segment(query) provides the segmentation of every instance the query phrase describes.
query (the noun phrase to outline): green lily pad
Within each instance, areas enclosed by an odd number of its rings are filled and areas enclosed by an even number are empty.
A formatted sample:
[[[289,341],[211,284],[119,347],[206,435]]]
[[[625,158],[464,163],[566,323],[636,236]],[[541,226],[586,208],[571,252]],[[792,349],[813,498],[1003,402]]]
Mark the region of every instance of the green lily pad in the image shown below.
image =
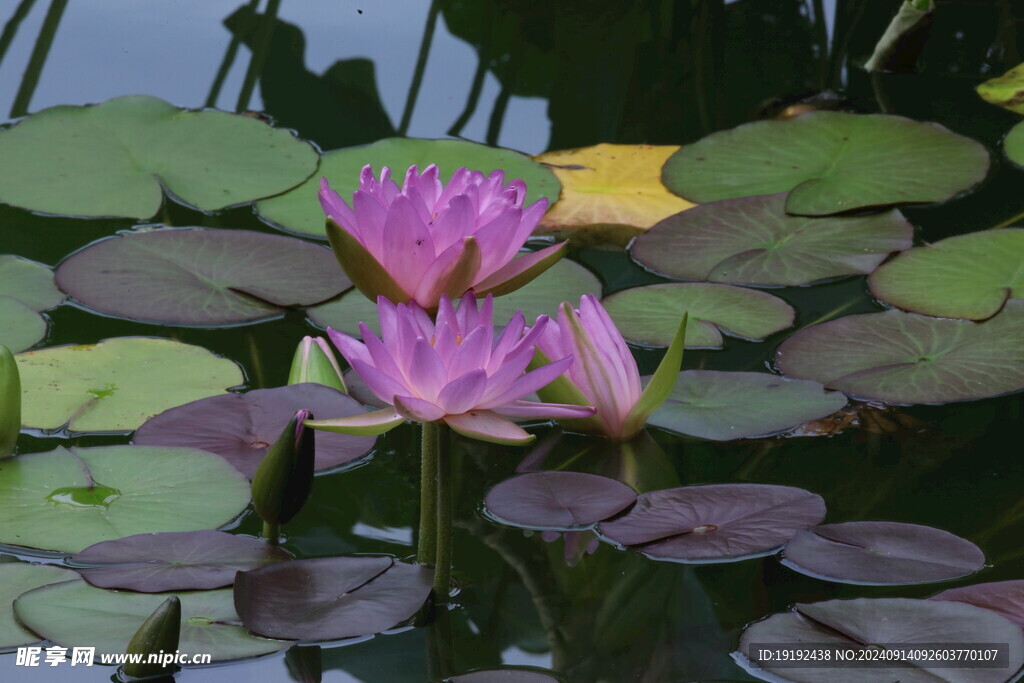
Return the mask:
[[[898,211],[851,217],[810,218],[785,214],[786,194],[738,198],[704,204],[665,219],[637,238],[629,248],[633,258],[648,269],[672,278],[753,285],[801,285],[826,278],[871,272],[892,252],[911,248],[914,229]]]
[[[988,80],[977,86],[976,90],[983,100],[990,103],[1020,114],[1024,114],[1024,64],[1020,64],[998,77]]]
[[[689,370],[680,373],[670,396],[651,416],[649,424],[671,431],[717,441],[721,441],[770,435],[831,414],[842,408],[848,402],[844,394],[826,391],[820,383],[803,380],[791,380],[766,373]]]
[[[942,202],[984,180],[991,160],[982,144],[954,133],[939,124],[918,122],[895,116],[823,112],[810,113],[790,121],[759,121],[711,134],[696,143],[684,146],[668,160],[663,170],[663,182],[673,192],[699,204],[723,199],[788,192],[786,212],[803,215],[828,215],[871,206],[884,206],[906,202]]]
[[[928,317],[896,310],[849,316],[804,329],[787,339],[777,350],[776,366],[787,376],[813,380],[854,397],[900,404],[941,403],[979,399],[1019,391],[1024,387],[1024,301],[1010,300],[1001,313],[982,323]]]
[[[792,326],[796,312],[782,299],[763,292],[722,284],[690,283],[668,283],[627,289],[609,296],[603,301],[604,307],[626,339],[632,342],[656,346],[669,346],[685,313],[689,314],[685,338],[687,348],[721,348],[723,333],[751,340],[761,340],[773,333]]]
[[[318,167],[318,153],[307,143],[297,140],[289,130],[275,129],[255,119],[217,111],[184,111],[160,99],[147,96],[119,97],[95,106],[58,106],[38,112],[8,130],[0,131],[0,201],[31,210],[54,214],[148,218],[159,211],[165,189],[178,200],[207,212],[281,193],[309,178]]]
[[[99,312],[145,322],[179,325],[227,325],[258,321],[283,314],[285,308],[322,303],[352,286],[329,249],[303,240],[251,231],[192,228],[172,228],[123,233],[96,241],[68,257],[57,268],[56,276],[59,286],[74,299]]]
[[[28,349],[45,337],[47,330],[47,322],[42,316],[21,302],[10,297],[0,296],[0,345],[5,346],[15,353]]]
[[[42,639],[36,634],[28,630],[15,619],[12,603],[21,594],[44,585],[78,578],[77,572],[50,565],[32,564],[20,562],[0,562],[0,651],[12,649],[16,647],[38,642]]]
[[[869,279],[870,292],[877,298],[902,309],[932,316],[978,320],[986,319],[998,313],[1008,299],[1024,297],[1024,229],[989,230],[951,237],[929,245],[905,251],[873,273]]]
[[[147,617],[167,598],[169,594],[147,594],[107,590],[91,586],[83,580],[73,580],[28,591],[14,602],[14,610],[20,620],[50,641],[68,647],[96,647],[96,655],[124,653],[129,640]],[[293,644],[286,641],[266,639],[251,634],[239,625],[230,588],[219,590],[176,593],[181,602],[181,625],[179,651],[189,654],[209,653],[215,662],[256,656],[276,651]]]
[[[1008,159],[1019,166],[1024,166],[1024,122],[1020,122],[1010,129],[1003,142],[1004,151]]]
[[[558,307],[563,301],[578,302],[582,295],[592,293],[599,295],[601,291],[601,281],[585,267],[567,259],[562,259],[527,285],[512,293],[493,299],[493,319],[496,325],[505,325],[517,311],[522,310],[528,324],[532,324],[539,315],[557,316]],[[360,336],[358,322],[365,322],[371,330],[379,334],[376,305],[356,290],[352,290],[337,300],[308,309],[307,313],[312,324],[325,329],[329,327],[354,336]]]
[[[552,205],[557,201],[562,186],[551,170],[518,152],[460,140],[439,140],[408,138],[387,138],[365,146],[330,151],[321,157],[319,172],[302,185],[280,196],[258,202],[255,206],[260,216],[275,226],[291,232],[325,238],[325,216],[316,199],[321,177],[327,178],[334,190],[348,202],[358,188],[360,170],[369,163],[378,177],[383,166],[390,167],[393,179],[401,186],[406,169],[415,164],[422,170],[432,163],[437,165],[445,183],[460,166],[490,174],[492,170],[503,169],[506,180],[521,179],[526,183],[528,190],[526,204],[546,197]]]
[[[57,288],[52,270],[48,266],[13,255],[5,254],[0,256],[0,297],[8,297],[18,300],[33,311],[43,311],[59,305],[64,300],[64,294]]]
[[[97,344],[48,348],[17,355],[23,393],[23,426],[46,430],[55,430],[65,427],[72,432],[126,431],[134,429],[151,417],[169,408],[221,393],[226,389],[243,384],[244,378],[239,367],[231,361],[214,355],[206,349],[166,339],[135,337],[108,339]]]
[[[76,553],[95,543],[142,533],[212,529],[227,523],[244,510],[249,501],[249,481],[221,457],[197,449],[133,446],[107,446],[90,448],[59,448],[49,452],[18,455],[0,463],[0,543]]]

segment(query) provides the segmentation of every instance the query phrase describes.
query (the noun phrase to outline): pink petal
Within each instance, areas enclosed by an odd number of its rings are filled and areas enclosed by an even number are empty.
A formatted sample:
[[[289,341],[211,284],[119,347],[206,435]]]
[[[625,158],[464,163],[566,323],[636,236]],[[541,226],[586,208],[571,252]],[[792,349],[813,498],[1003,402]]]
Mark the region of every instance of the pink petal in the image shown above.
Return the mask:
[[[435,213],[441,210],[449,204],[455,196],[462,195],[472,179],[472,172],[468,169],[463,167],[456,170],[451,179],[445,185],[435,204]]]
[[[335,432],[356,435],[371,436],[383,433],[402,423],[405,419],[390,406],[380,410],[345,417],[321,420],[308,420],[304,422],[305,426],[324,431]]]
[[[461,344],[454,351],[447,365],[449,377],[457,377],[477,369],[486,369],[490,355],[490,349],[492,342],[492,337],[487,327],[477,327],[464,337]]]
[[[461,242],[463,237],[473,234],[475,226],[476,215],[473,211],[473,207],[469,199],[463,195],[454,196],[450,203],[436,215],[431,224],[431,233],[435,243],[435,249],[439,252]]]
[[[508,354],[512,347],[519,342],[522,338],[525,325],[525,319],[521,311],[517,311],[509,323],[502,331],[491,352],[491,356],[487,369],[489,373],[494,373],[498,368]]]
[[[370,364],[357,359],[351,363],[354,370],[375,396],[386,403],[391,404],[395,395],[408,393],[408,389],[402,384]]]
[[[369,358],[363,359],[400,384],[404,378],[400,369],[384,345],[364,323],[360,322],[359,326]]]
[[[516,445],[528,443],[535,438],[516,424],[490,411],[476,410],[458,415],[448,415],[443,418],[455,431],[467,437],[507,445]]]
[[[337,223],[358,238],[358,233],[354,228],[356,224],[355,216],[352,210],[344,200],[335,191],[331,189],[326,178],[321,178],[321,184],[318,197],[325,215],[334,218]]]
[[[566,357],[540,367],[517,378],[510,384],[506,390],[495,396],[487,396],[480,402],[479,407],[484,408],[493,408],[510,402],[532,393],[550,383],[563,374],[573,361],[572,357]]]
[[[467,247],[466,241],[460,240],[436,257],[424,271],[414,295],[414,300],[422,306],[430,306],[439,299],[450,283],[454,286],[458,286],[451,279],[455,267]],[[477,275],[467,281],[472,282]]]
[[[492,273],[505,265],[515,256],[525,239],[517,244],[513,244],[514,233],[519,224],[520,210],[510,207],[501,212],[497,217],[481,227],[474,234],[479,243],[484,258],[482,262],[480,271],[481,275]]]
[[[368,363],[372,363],[370,355],[365,345],[354,338],[346,334],[328,327],[327,333],[332,342],[349,364],[351,366],[354,360],[361,360]]]
[[[474,289],[479,292],[486,292],[497,287],[502,284],[525,273],[556,253],[565,248],[565,243],[559,243],[512,259],[482,280],[474,284]]]
[[[376,259],[383,264],[383,243],[384,227],[387,216],[387,208],[367,192],[360,189],[353,194],[353,210],[355,222],[359,229],[359,233],[355,236]]]
[[[594,407],[567,404],[545,403],[516,400],[491,409],[497,414],[508,417],[566,419],[593,417],[596,411]]]
[[[487,373],[482,369],[477,369],[469,372],[449,382],[441,391],[438,396],[438,402],[447,414],[457,414],[466,412],[474,408],[481,397],[487,385]]]
[[[388,272],[405,291],[414,292],[419,284],[422,273],[434,259],[434,249],[432,240],[426,227],[408,198],[399,195],[389,208],[384,226],[383,243],[383,265]]]
[[[445,411],[432,402],[409,396],[400,396],[396,395],[394,399],[394,404],[395,410],[405,418],[419,422],[432,422],[439,419],[444,416]]]
[[[436,164],[430,164],[423,172],[420,176],[417,182],[417,188],[422,196],[432,214],[435,213],[435,207],[438,199],[443,189],[443,185],[439,178],[439,171]]]
[[[406,373],[411,387],[419,397],[429,401],[435,401],[440,391],[447,383],[447,375],[446,370],[440,359],[427,340],[423,339],[417,339],[411,357],[411,361]]]

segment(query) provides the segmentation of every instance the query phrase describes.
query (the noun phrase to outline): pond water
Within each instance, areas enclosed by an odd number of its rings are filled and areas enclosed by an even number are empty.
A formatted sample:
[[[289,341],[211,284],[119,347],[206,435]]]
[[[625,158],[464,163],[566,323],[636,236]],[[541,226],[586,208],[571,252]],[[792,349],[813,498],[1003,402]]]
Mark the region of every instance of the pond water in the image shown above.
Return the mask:
[[[458,590],[449,612],[374,637],[315,645],[176,674],[178,681],[420,681],[502,666],[536,667],[571,681],[756,681],[730,658],[746,625],[799,604],[851,598],[923,598],[956,586],[1024,579],[1024,462],[1020,457],[1020,394],[939,405],[856,404],[812,429],[831,435],[711,441],[654,428],[627,448],[542,426],[533,447],[507,447],[456,437],[454,575]],[[278,17],[255,83],[247,76],[264,4],[190,0],[158,3],[9,0],[0,4],[0,109],[10,121],[55,105],[96,103],[121,95],[146,93],[181,107],[260,111],[326,151],[400,134],[431,139],[451,135],[531,154],[603,143],[689,144],[716,131],[764,117],[825,90],[841,92],[843,109],[933,121],[987,145],[994,163],[985,184],[948,202],[905,208],[918,245],[1014,222],[1024,211],[1024,172],[1002,157],[1001,138],[1021,117],[978,99],[974,86],[1015,66],[1024,54],[1024,10],[1011,1],[940,2],[918,74],[871,77],[859,68],[891,17],[892,7],[850,2],[575,2],[294,0],[268,3]],[[518,472],[538,469],[586,472],[622,479],[642,492],[696,484],[751,483],[801,487],[824,498],[828,522],[889,521],[937,527],[975,543],[985,554],[985,568],[961,579],[917,585],[855,585],[813,578],[781,564],[776,554],[717,565],[659,561],[604,544],[584,555],[591,538],[524,531],[492,521],[482,510],[487,490]],[[418,427],[406,424],[379,438],[366,463],[317,476],[309,502],[285,528],[283,547],[300,559],[371,553],[412,559],[418,508]],[[138,323],[66,303],[47,312],[49,332],[33,349],[135,336],[169,338],[209,350],[242,366],[247,390],[286,385],[294,347],[304,335],[322,334],[299,309],[258,324],[211,328]],[[51,266],[94,241],[146,223],[281,233],[256,216],[251,204],[205,213],[167,199],[154,220],[52,217],[0,203],[0,250]],[[841,316],[886,310],[868,292],[865,276],[848,276],[812,286],[768,289],[796,310],[794,325],[754,342],[727,335],[722,350],[686,349],[683,369],[756,372],[774,369],[776,348],[798,330]],[[604,295],[668,280],[638,266],[620,246],[574,246],[568,257],[598,275]],[[0,679],[12,681],[89,681],[109,679],[115,668],[18,667],[13,654],[0,655]],[[21,453],[130,443],[129,431],[73,436],[30,429],[17,443]],[[633,348],[642,374],[653,373],[664,350],[638,346]],[[2,545],[1,554],[59,564],[60,555]],[[258,537],[262,523],[251,508],[228,530]],[[377,95],[344,107],[364,90],[367,72]],[[421,56],[424,27],[436,21],[429,50]]]

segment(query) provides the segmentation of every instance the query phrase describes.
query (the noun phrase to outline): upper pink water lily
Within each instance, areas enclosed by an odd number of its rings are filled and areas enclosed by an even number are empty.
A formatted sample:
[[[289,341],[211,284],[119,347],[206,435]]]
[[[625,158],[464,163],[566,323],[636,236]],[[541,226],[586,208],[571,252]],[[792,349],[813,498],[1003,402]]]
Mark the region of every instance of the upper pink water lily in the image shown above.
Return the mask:
[[[356,416],[307,422],[310,427],[352,434],[380,434],[408,419],[420,422],[443,421],[465,436],[505,444],[527,443],[535,437],[507,418],[584,418],[595,414],[593,407],[534,402],[522,400],[559,376],[574,362],[571,356],[558,357],[551,364],[523,374],[534,356],[534,345],[549,322],[546,316],[539,317],[525,336],[525,318],[520,310],[497,336],[492,321],[492,299],[490,295],[478,303],[473,292],[465,293],[456,312],[449,297],[441,295],[435,324],[423,308],[415,304],[394,304],[383,297],[377,299],[381,338],[376,337],[364,323],[359,323],[363,342],[330,328],[327,334],[366,385],[388,408]]]
[[[442,294],[456,299],[472,288],[479,298],[488,294],[497,296],[518,289],[547,269],[564,254],[565,242],[515,258],[549,205],[545,198],[523,208],[527,188],[521,179],[505,184],[503,171],[495,170],[486,178],[482,172],[459,168],[446,185],[441,182],[437,166],[432,164],[421,173],[415,165],[408,169],[401,190],[391,178],[388,166],[383,168],[378,182],[369,164],[362,169],[359,189],[353,194],[351,206],[330,188],[325,177],[318,195],[327,219],[327,232],[333,251],[354,285],[372,300],[382,295],[394,302],[414,302],[431,312],[436,311]]]

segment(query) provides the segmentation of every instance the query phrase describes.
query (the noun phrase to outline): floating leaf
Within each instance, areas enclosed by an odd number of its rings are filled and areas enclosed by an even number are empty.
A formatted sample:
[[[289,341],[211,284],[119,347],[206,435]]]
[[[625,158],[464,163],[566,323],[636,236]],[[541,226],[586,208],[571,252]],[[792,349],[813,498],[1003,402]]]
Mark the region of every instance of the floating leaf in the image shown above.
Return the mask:
[[[433,571],[425,567],[396,562],[388,557],[329,557],[281,563],[238,574],[235,584],[235,604],[245,626],[251,631],[268,636],[304,640],[334,640],[375,634],[390,628],[409,618],[420,609],[430,592]]]
[[[168,596],[107,590],[94,587],[82,580],[74,580],[39,588],[24,594],[15,601],[14,607],[17,618],[45,638],[65,647],[96,647],[96,654],[122,654],[137,629]],[[240,625],[232,604],[232,590],[223,590],[178,593],[181,603],[181,625],[179,649],[182,653],[209,653],[215,662],[256,656],[277,651],[292,643],[262,638],[249,633]]]
[[[821,497],[803,489],[785,486],[753,484],[714,484],[661,490],[641,494],[633,508],[621,518],[599,524],[598,531],[606,539],[653,558],[699,563],[732,561],[770,554],[786,543],[800,530],[820,523],[825,515],[825,505]]]
[[[826,391],[818,382],[792,380],[765,373],[688,370],[680,373],[669,399],[650,417],[649,424],[675,432],[718,441],[724,441],[770,435],[831,414],[842,408],[848,400],[842,393]]]
[[[285,308],[318,304],[352,287],[330,250],[315,244],[283,236],[248,231],[193,228],[181,229],[173,228],[124,233],[100,240],[71,255],[58,266],[56,275],[59,286],[77,301],[99,312],[146,322],[179,325],[228,325],[262,320],[282,314]]]
[[[4,296],[0,296],[0,345],[5,346],[15,353],[28,349],[41,340],[46,336],[47,326],[45,319],[36,312],[18,300]]]
[[[166,339],[128,337],[111,339],[92,345],[66,346],[28,352],[17,355],[23,390],[23,421],[25,426],[46,430],[55,430],[65,426],[75,432],[132,430],[149,418],[171,407],[221,392],[245,381],[240,369],[234,362],[216,356],[205,349]]]
[[[195,449],[130,446],[106,446],[90,448],[61,448],[45,453],[23,454],[0,463],[0,543],[71,552],[77,552],[94,543],[140,533],[210,529],[226,524],[243,511],[249,501],[249,487],[245,478],[221,458]]]
[[[1024,64],[1020,64],[998,77],[989,80],[977,86],[976,90],[983,100],[990,103],[1020,114],[1024,114]]]
[[[409,138],[387,138],[368,145],[331,151],[322,156],[318,172],[305,183],[280,196],[258,202],[256,207],[262,218],[288,231],[325,238],[325,217],[316,199],[321,177],[327,178],[332,188],[348,202],[359,185],[359,173],[369,163],[378,176],[383,165],[391,168],[393,178],[400,184],[407,168],[415,164],[422,170],[432,163],[438,165],[441,179],[446,183],[458,168],[465,167],[488,174],[495,169],[504,170],[506,182],[516,179],[524,180],[528,189],[526,204],[545,197],[552,203],[558,201],[560,184],[551,171],[521,153],[460,140],[436,140]]]
[[[481,669],[471,672],[454,676],[447,679],[450,683],[557,683],[563,680],[555,672],[534,668],[509,666],[498,669]]]
[[[674,337],[683,314],[689,313],[686,335],[686,348],[718,348],[722,346],[722,332],[751,340],[760,340],[793,324],[795,312],[786,302],[770,294],[728,285],[697,283],[667,283],[634,288],[615,293],[604,300],[602,304],[628,341],[655,346],[668,346]]]
[[[140,445],[191,447],[210,451],[226,459],[241,472],[251,479],[264,456],[297,411],[308,408],[315,416],[334,417],[350,416],[364,412],[364,408],[354,399],[334,389],[316,383],[304,383],[289,386],[214,396],[171,408],[144,423],[134,435],[134,443]],[[366,454],[375,442],[375,438],[320,432],[316,436],[315,469],[327,469],[350,462]]]
[[[785,214],[786,194],[731,199],[709,203],[667,218],[636,239],[630,247],[631,254],[642,266],[672,278],[753,285],[800,285],[826,278],[871,272],[892,252],[911,248],[914,229],[898,211],[851,217],[810,218]]]
[[[798,532],[785,548],[785,564],[795,570],[814,577],[837,582],[874,585],[909,584],[948,580],[971,574],[983,568],[985,559],[981,550],[971,542],[945,531],[927,526],[889,522],[858,521],[820,526]]]
[[[64,296],[55,283],[53,273],[49,267],[17,256],[0,254],[0,297],[9,297],[19,301],[32,310],[41,311],[55,307],[63,301]]]
[[[1019,341],[1024,337],[1024,301],[1011,300],[1000,314],[983,323],[933,318],[895,310],[849,316],[810,327],[795,333],[779,347],[776,358],[778,368],[787,376],[813,380],[854,397],[904,404],[921,403],[941,403],[977,399],[1024,390],[1024,347]]]
[[[637,494],[630,487],[616,480],[592,474],[567,471],[526,473],[500,482],[487,493],[484,503],[489,513],[503,523],[530,528],[557,529],[566,530],[586,527],[614,516],[635,502]]]
[[[20,562],[0,562],[0,651],[12,649],[16,647],[39,642],[42,638],[27,629],[15,619],[12,603],[21,594],[44,585],[75,579],[79,576],[73,571],[52,565],[32,564]]]
[[[1020,122],[1011,128],[1003,141],[1004,152],[1010,161],[1019,166],[1024,166],[1024,122]]]
[[[198,590],[220,588],[232,585],[236,572],[291,558],[286,552],[257,539],[211,530],[140,534],[94,544],[69,557],[69,561],[82,567],[77,570],[90,584],[102,588],[123,589],[149,593],[183,590]]]
[[[493,318],[496,325],[505,325],[518,310],[522,311],[529,325],[540,315],[555,316],[562,301],[578,301],[583,294],[592,293],[599,295],[601,291],[601,284],[597,277],[586,268],[567,259],[562,259],[530,283],[512,293],[494,299]],[[359,337],[358,322],[364,321],[374,333],[379,333],[376,305],[354,290],[345,294],[338,300],[312,308],[307,311],[311,322],[322,328],[330,327]]]
[[[797,604],[794,611],[774,615],[748,626],[741,637],[738,651],[732,655],[746,671],[764,680],[822,683],[865,681],[898,681],[902,683],[933,683],[937,681],[969,681],[973,683],[1002,683],[1024,663],[1024,632],[1004,618],[982,609],[958,603],[900,598],[834,600],[811,604]],[[852,652],[884,646],[905,652],[919,646],[933,648],[978,648],[985,644],[1007,644],[1008,656],[1005,666],[951,669],[948,661],[908,659],[900,665],[885,669],[884,658],[874,666],[839,668],[832,663],[823,667],[822,661],[761,661],[758,667],[756,650],[766,644],[774,646],[834,648]]]
[[[947,590],[934,595],[929,599],[960,602],[993,611],[1005,617],[1020,627],[1024,629],[1024,580],[1010,580],[1012,581],[991,582]]]
[[[661,182],[660,169],[671,154],[678,150],[679,146],[619,145],[605,143],[584,148],[547,152],[534,158],[549,167],[561,183],[563,192],[558,202],[543,218],[536,232],[570,237],[588,242],[611,242],[624,244],[632,237],[671,215],[691,208],[693,204],[670,193]]]
[[[149,218],[160,210],[164,188],[177,199],[207,212],[277,194],[305,181],[317,169],[317,154],[309,144],[296,139],[290,131],[275,129],[253,118],[214,111],[187,112],[159,99],[146,96],[119,97],[95,106],[60,106],[40,111],[0,134],[0,201],[34,211],[81,216],[118,216]]]
[[[979,183],[988,174],[989,160],[988,153],[980,143],[956,134],[936,123],[923,123],[896,116],[856,114],[820,111],[810,113],[789,121],[759,121],[715,133],[682,148],[664,166],[663,179],[667,188],[693,202],[704,203],[724,199],[789,192],[785,211],[802,215],[828,215],[860,208],[911,202],[941,202]]]
[[[951,237],[929,245],[908,250],[879,268],[868,280],[872,294],[879,299],[902,309],[937,317],[960,318],[982,320],[995,315],[1009,298],[1024,298],[1024,229],[989,230]]]

